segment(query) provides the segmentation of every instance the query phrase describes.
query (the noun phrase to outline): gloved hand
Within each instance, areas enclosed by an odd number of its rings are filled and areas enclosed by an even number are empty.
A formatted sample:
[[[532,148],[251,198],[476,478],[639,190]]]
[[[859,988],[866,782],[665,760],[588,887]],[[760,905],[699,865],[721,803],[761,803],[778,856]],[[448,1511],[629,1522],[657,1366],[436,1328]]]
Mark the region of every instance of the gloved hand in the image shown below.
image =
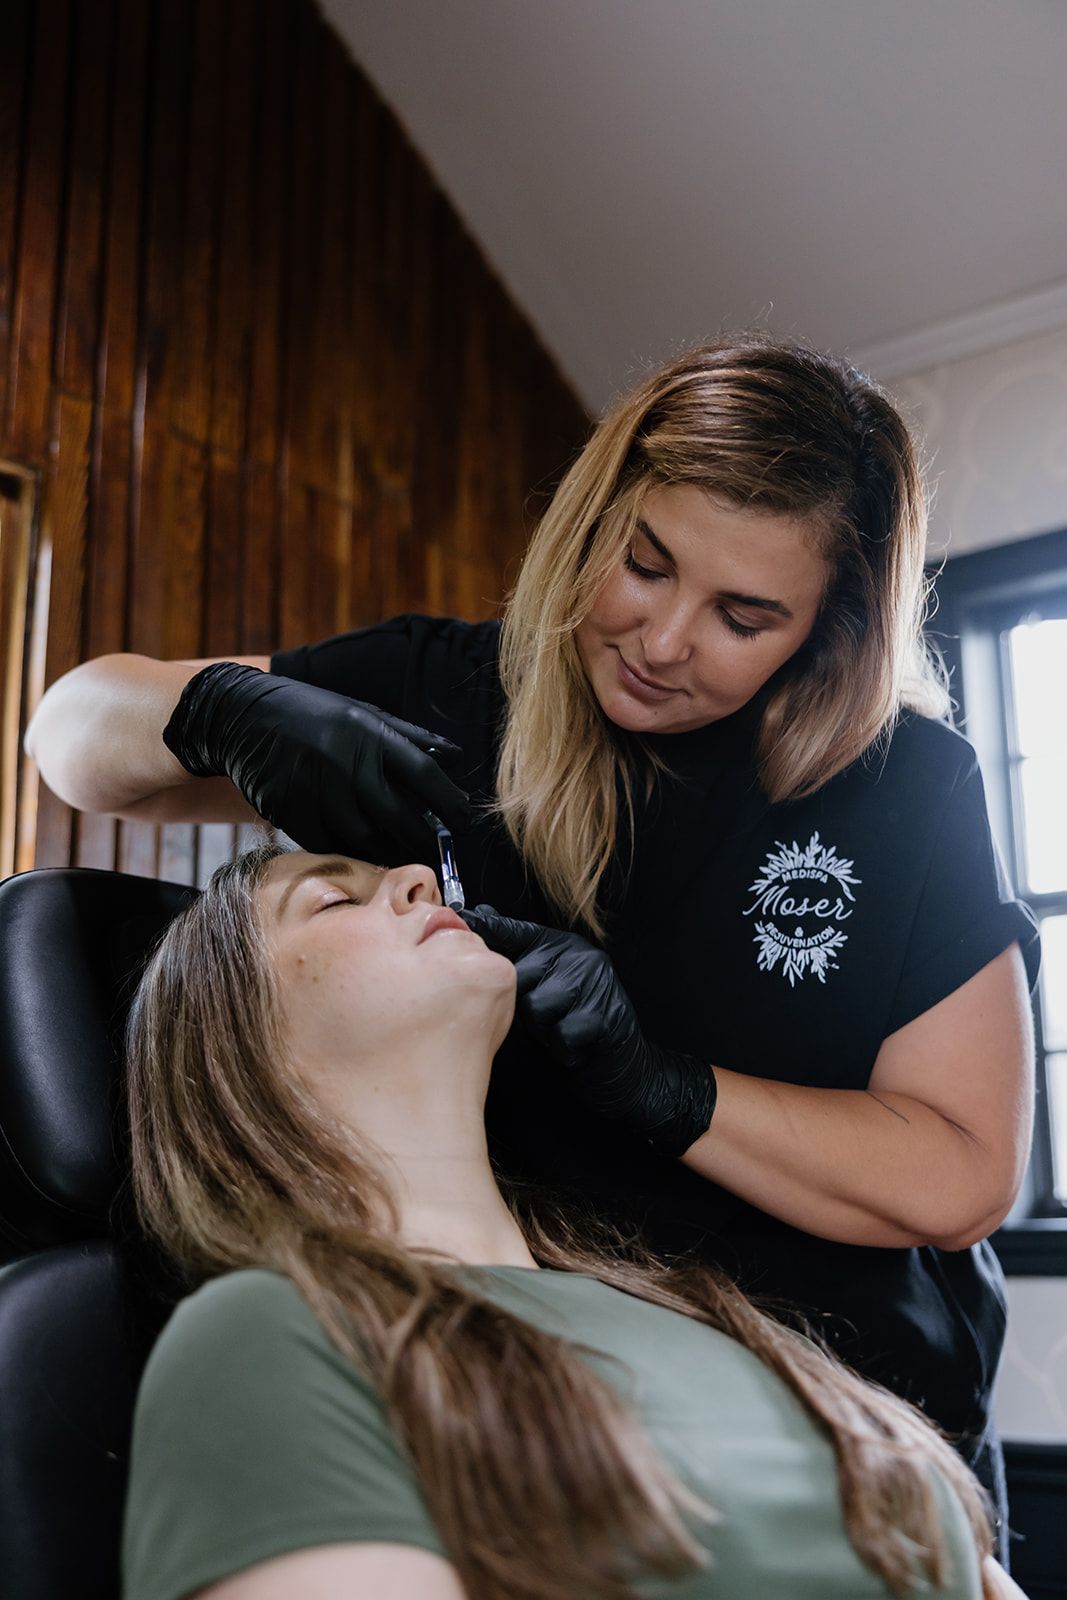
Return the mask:
[[[573,1071],[575,1085],[585,1102],[601,1114],[646,1137],[656,1151],[677,1158],[709,1127],[716,1102],[716,1085],[712,1066],[696,1058],[652,1043],[644,1037],[635,1012],[606,953],[581,936],[505,917],[483,904],[460,914],[491,948],[513,960],[517,976],[517,1013],[536,1039]]]
[[[197,776],[228,775],[260,816],[281,829],[305,850],[316,853],[335,851],[390,864],[437,859],[433,834],[422,814],[429,808],[454,830],[469,820],[467,796],[445,775],[428,749],[459,753],[455,743],[346,696],[237,663],[220,662],[202,669],[189,680],[161,737],[186,770]]]

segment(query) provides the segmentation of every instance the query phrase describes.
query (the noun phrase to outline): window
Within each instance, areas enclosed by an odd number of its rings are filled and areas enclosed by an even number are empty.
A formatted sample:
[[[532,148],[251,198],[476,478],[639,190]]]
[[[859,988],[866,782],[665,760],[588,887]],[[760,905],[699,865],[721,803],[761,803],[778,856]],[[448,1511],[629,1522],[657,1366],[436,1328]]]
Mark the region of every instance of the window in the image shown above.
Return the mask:
[[[951,669],[956,724],[976,747],[984,778],[992,826],[1016,891],[1033,909],[1042,930],[1042,971],[1034,1002],[1037,1044],[1038,1090],[1033,1147],[1027,1180],[1008,1225],[1046,1218],[1045,1227],[1056,1236],[1060,1262],[1067,1263],[1067,714],[1067,529],[949,560],[936,579],[938,608],[927,629]]]

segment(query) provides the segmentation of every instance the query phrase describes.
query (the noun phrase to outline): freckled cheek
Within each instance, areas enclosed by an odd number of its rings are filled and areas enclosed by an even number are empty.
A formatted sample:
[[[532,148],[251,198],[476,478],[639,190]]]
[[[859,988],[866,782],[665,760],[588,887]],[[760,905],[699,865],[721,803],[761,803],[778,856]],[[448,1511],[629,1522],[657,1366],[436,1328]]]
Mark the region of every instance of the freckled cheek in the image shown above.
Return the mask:
[[[587,636],[611,634],[630,624],[640,609],[637,594],[632,593],[624,575],[620,574],[613,577],[602,587],[582,626]]]

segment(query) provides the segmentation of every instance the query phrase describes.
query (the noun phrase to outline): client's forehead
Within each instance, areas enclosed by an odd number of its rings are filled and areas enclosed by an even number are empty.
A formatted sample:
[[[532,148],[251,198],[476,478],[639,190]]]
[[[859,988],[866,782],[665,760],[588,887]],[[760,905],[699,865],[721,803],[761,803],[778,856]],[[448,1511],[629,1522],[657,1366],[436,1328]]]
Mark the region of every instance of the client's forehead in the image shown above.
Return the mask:
[[[312,868],[319,863],[343,859],[339,854],[320,855],[302,850],[291,850],[280,855],[270,861],[264,883],[277,885],[285,882],[290,878]]]
[[[336,853],[323,855],[294,849],[274,858],[268,865],[266,876],[262,881],[264,886],[274,888],[285,887],[318,872],[328,875],[349,876],[380,875],[384,869],[361,859]]]
[[[269,861],[267,872],[260,885],[260,894],[266,894],[275,918],[281,918],[285,913],[292,897],[303,882],[310,878],[325,877],[355,880],[356,884],[367,885],[367,892],[371,892],[370,886],[378,880],[385,869],[352,857],[335,854],[321,855],[300,850],[287,852]]]

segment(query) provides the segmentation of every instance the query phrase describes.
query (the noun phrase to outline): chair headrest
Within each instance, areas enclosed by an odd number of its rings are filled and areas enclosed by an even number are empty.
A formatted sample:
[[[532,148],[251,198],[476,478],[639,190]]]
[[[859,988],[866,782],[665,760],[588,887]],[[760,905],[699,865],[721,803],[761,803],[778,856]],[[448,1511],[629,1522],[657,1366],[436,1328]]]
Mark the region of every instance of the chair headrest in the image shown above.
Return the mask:
[[[45,869],[18,874],[0,882],[0,1234],[6,1242],[2,1259],[45,1247],[108,1234],[110,1209],[126,1174],[126,1114],[122,1078],[122,1041],[129,1006],[146,959],[169,922],[201,892],[189,886],[91,868]]]

